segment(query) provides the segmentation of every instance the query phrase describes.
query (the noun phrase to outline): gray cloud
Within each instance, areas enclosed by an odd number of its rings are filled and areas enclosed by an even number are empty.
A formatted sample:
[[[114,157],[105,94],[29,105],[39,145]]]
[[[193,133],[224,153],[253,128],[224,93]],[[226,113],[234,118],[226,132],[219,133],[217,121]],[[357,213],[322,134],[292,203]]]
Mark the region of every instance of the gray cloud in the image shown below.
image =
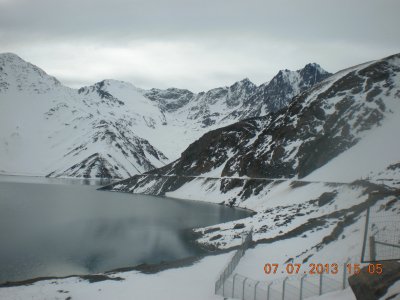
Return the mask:
[[[346,0],[329,1],[313,0],[249,1],[227,0],[202,1],[188,0],[150,1],[140,0],[97,1],[13,0],[0,0],[0,52],[11,51],[38,65],[67,84],[78,86],[92,83],[103,78],[113,78],[130,81],[136,85],[146,88],[175,86],[193,89],[197,91],[231,83],[246,76],[257,83],[267,81],[281,68],[297,69],[312,61],[317,62],[330,71],[335,71],[348,66],[395,53],[400,49],[399,29],[400,21],[397,14],[400,9],[400,2],[396,0]]]

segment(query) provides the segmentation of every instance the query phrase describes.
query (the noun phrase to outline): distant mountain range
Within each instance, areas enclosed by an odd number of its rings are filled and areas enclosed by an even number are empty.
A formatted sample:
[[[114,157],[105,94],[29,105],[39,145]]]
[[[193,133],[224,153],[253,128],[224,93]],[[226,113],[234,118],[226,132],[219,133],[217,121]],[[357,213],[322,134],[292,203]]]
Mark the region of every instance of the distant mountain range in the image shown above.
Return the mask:
[[[47,74],[43,70],[11,53],[0,54],[0,173],[62,177],[107,178],[125,178],[161,167],[178,158],[183,150],[207,132],[251,117],[268,116],[287,106],[293,97],[332,75],[316,64],[309,64],[299,71],[282,70],[268,83],[257,86],[247,79],[237,82],[230,86],[217,88],[196,94],[184,89],[171,88],[164,90],[156,89],[144,90],[136,87],[129,83],[113,80],[104,80],[91,86],[74,89],[64,86],[55,78]]]

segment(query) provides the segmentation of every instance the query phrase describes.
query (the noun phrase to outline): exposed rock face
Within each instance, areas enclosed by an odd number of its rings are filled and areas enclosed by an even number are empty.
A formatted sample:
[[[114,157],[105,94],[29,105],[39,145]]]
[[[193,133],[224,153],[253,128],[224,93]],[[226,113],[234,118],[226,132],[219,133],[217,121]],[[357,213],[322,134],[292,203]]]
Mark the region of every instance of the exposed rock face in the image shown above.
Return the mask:
[[[362,268],[360,274],[352,275],[349,279],[349,283],[357,299],[358,300],[377,300],[386,294],[388,288],[396,282],[400,280],[400,263],[396,261],[392,261],[388,262],[380,262],[374,263],[375,267],[379,263],[383,271],[382,274],[372,274],[368,272],[368,267]],[[394,298],[397,295],[387,295],[389,297],[385,299],[391,299],[391,296]]]
[[[241,117],[255,117],[270,112],[275,112],[287,106],[293,97],[332,75],[324,70],[317,64],[312,63],[314,64],[308,64],[302,69],[297,71],[281,70],[271,81],[260,86],[255,93],[246,100],[243,106],[245,108],[245,112]]]
[[[177,89],[173,88],[165,90],[153,89],[144,92],[144,96],[158,103],[162,111],[186,115],[188,119],[204,128],[210,127],[218,124],[222,126],[240,120],[247,118],[265,115],[271,112],[275,112],[288,105],[292,98],[299,93],[311,87],[317,83],[329,77],[331,74],[322,69],[318,64],[313,63],[307,65],[302,69],[295,71],[284,70],[279,72],[272,80],[259,86],[257,86],[247,78],[237,82],[228,87],[221,87],[196,94],[184,89]]]
[[[150,99],[150,100],[154,101],[158,103],[162,111],[171,112],[175,111],[181,108],[185,105],[189,103],[190,100],[194,97],[194,93],[188,90],[183,89],[171,88],[164,90],[154,88],[147,91],[144,91],[143,95]]]

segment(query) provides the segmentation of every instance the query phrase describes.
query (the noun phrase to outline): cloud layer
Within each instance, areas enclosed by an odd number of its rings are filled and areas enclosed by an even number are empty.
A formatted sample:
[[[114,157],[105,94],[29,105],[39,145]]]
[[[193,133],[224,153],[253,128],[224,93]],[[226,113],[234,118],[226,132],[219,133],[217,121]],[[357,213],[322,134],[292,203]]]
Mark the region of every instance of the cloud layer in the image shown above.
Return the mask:
[[[186,0],[153,1],[138,0],[98,1],[18,0],[0,0],[0,52],[13,52],[41,67],[68,85],[77,87],[93,83],[106,78],[125,80],[143,88],[156,87],[164,88],[174,86],[199,91],[222,85],[228,85],[247,76],[257,84],[267,81],[281,68],[299,69],[309,62],[317,62],[330,71],[336,71],[347,66],[399,52],[400,46],[399,32],[400,20],[397,15],[400,10],[400,2],[396,0],[345,0],[329,1],[313,0],[249,1],[227,0],[204,1]]]

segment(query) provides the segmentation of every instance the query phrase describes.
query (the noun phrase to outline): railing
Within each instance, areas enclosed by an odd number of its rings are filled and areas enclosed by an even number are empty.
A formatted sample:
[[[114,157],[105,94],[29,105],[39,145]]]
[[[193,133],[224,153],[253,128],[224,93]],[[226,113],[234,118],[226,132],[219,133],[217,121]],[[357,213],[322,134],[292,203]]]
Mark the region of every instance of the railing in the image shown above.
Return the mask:
[[[238,264],[241,258],[242,257],[249,246],[252,240],[252,230],[250,230],[250,232],[245,237],[243,242],[230,261],[223,271],[222,271],[215,284],[215,294],[218,294],[223,295],[226,293],[226,289],[225,284],[235,268]]]
[[[255,280],[235,273],[232,277],[227,279],[223,296],[231,298],[251,300],[300,300],[338,290],[345,289],[348,285],[345,264],[340,277],[334,277],[323,273],[318,275],[312,276],[305,275],[301,276],[293,276],[278,280],[269,282]]]
[[[240,248],[235,254],[227,266],[219,277],[215,285],[215,293],[224,297],[237,299],[250,300],[300,300],[315,296],[321,295],[330,292],[342,290],[348,287],[348,278],[347,265],[350,261],[350,259],[338,267],[338,273],[334,275],[322,273],[317,275],[295,275],[269,282],[265,281],[259,281],[237,274],[232,275],[234,269],[238,264],[240,259],[243,255],[248,246],[249,241],[248,236]]]
[[[385,204],[377,205],[368,207],[366,218],[362,256],[362,262],[371,262],[387,260],[400,260],[400,228],[399,215],[400,209],[398,205],[395,205],[395,200],[390,200]]]

